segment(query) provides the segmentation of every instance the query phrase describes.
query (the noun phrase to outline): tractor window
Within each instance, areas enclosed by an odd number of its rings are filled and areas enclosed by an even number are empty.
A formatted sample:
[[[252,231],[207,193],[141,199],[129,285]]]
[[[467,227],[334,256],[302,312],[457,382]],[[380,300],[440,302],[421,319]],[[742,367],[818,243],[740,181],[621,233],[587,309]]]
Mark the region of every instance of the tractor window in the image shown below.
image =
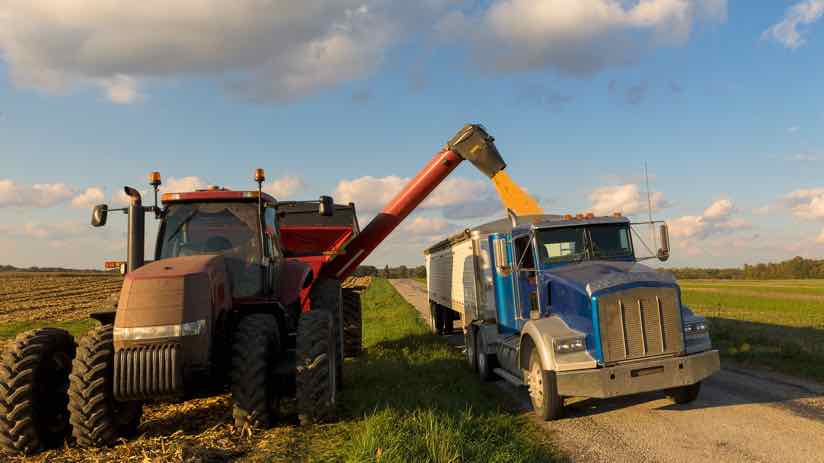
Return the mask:
[[[232,292],[235,297],[244,297],[257,295],[262,289],[261,250],[259,220],[256,203],[198,203],[173,205],[169,207],[164,219],[160,239],[160,258],[215,254],[223,255],[233,284]]]
[[[274,208],[266,208],[264,216],[264,235],[267,242],[266,247],[267,255],[274,258],[280,257],[280,246],[277,222],[277,214]]]

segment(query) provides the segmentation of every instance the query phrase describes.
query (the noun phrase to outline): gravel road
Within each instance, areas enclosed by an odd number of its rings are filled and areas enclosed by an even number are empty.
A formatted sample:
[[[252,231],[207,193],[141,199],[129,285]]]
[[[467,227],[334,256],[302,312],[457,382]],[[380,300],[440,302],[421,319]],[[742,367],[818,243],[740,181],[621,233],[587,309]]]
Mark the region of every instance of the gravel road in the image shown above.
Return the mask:
[[[778,374],[723,364],[722,370],[704,382],[699,400],[687,405],[675,405],[659,392],[607,400],[575,399],[568,401],[566,418],[555,422],[541,423],[573,461],[588,462],[765,462],[824,462],[824,385]],[[395,288],[428,319],[428,302],[424,285],[414,280],[391,280]],[[530,407],[525,391],[500,380],[497,385],[515,396],[527,412]],[[452,336],[449,341],[462,349],[462,336]]]

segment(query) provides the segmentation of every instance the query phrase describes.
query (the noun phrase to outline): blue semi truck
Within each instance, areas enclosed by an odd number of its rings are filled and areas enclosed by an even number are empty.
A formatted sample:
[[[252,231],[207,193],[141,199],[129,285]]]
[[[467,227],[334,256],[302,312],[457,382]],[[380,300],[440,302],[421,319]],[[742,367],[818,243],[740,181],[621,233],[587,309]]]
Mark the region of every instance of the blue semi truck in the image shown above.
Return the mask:
[[[638,258],[633,241],[633,224],[619,213],[607,217],[538,215],[518,217],[510,212],[510,217],[465,230],[432,246],[424,251],[433,328],[440,333],[451,331],[460,323],[464,331],[467,362],[485,381],[497,376],[514,384],[527,387],[535,411],[546,421],[562,417],[566,397],[607,398],[663,389],[677,403],[689,403],[698,397],[701,382],[719,369],[719,353],[712,349],[706,320],[682,304],[680,289],[674,277],[639,262],[648,258],[668,259],[669,239],[666,224],[660,224],[660,247],[653,257]]]

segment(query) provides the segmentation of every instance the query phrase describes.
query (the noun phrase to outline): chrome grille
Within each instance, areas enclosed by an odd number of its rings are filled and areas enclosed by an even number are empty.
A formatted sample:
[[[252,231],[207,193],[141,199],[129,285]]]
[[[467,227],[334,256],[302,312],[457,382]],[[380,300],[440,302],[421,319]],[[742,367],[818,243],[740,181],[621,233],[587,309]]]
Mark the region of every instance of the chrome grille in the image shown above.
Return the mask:
[[[183,366],[181,345],[177,344],[154,344],[127,348],[119,350],[115,353],[114,360],[113,390],[115,398],[119,400],[134,400],[175,395],[183,392],[182,370]]]
[[[598,297],[598,312],[601,334],[601,343],[605,363],[613,363],[649,357],[680,353],[684,351],[680,308],[676,288],[645,288],[641,287],[612,293]]]

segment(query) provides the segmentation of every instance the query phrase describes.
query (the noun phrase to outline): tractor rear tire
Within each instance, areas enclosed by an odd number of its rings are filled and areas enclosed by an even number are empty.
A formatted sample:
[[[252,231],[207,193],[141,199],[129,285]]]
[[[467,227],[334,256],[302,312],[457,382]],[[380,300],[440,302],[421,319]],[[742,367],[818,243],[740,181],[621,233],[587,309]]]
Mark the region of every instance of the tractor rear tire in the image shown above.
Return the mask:
[[[61,446],[70,433],[69,415],[67,407],[68,401],[69,373],[75,353],[75,345],[72,336],[64,330],[53,328],[42,328],[19,334],[6,350],[0,365],[0,447],[12,454],[31,454],[42,450]]]
[[[232,345],[231,390],[233,401],[233,414],[235,425],[238,429],[268,428],[277,414],[279,405],[279,396],[274,373],[274,366],[280,352],[279,332],[276,317],[266,314],[252,314],[243,318],[236,328]]]
[[[296,344],[297,363],[296,368],[296,391],[299,420],[303,425],[324,421],[332,417],[336,405],[337,397],[336,374],[337,346],[331,313],[324,311],[310,311],[302,315],[299,321]]]
[[[104,447],[113,445],[119,437],[133,437],[137,432],[142,414],[142,403],[138,401],[119,402],[113,398],[113,366],[114,362],[113,325],[102,325],[94,328],[80,340],[70,376],[69,399],[69,409],[73,435],[80,447]]]
[[[352,289],[343,289],[343,317],[344,339],[344,347],[343,352],[345,357],[357,357],[362,352],[362,338],[363,334],[362,325],[362,312],[361,293]]]
[[[332,314],[333,318],[333,328],[337,342],[336,351],[337,358],[335,363],[336,385],[338,391],[342,390],[343,384],[343,364],[344,342],[343,313],[343,296],[340,281],[329,278],[320,278],[314,284],[310,292],[311,311],[325,311]]]

